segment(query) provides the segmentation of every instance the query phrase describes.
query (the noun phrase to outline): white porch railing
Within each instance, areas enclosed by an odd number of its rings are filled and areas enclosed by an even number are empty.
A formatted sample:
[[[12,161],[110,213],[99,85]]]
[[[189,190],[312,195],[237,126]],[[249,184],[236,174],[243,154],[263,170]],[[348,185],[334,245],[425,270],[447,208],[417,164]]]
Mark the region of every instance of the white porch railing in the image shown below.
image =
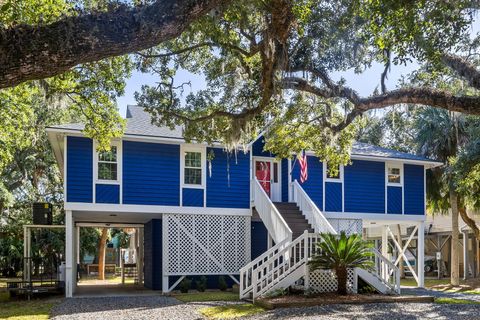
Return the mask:
[[[269,197],[264,190],[257,178],[254,178],[252,182],[253,184],[253,199],[254,205],[268,232],[277,245],[285,240],[288,242],[292,241],[292,232],[288,225],[283,218]]]
[[[374,248],[371,249],[374,254],[374,268],[373,273],[382,281],[384,285],[388,287],[391,292],[395,293],[400,294],[400,273],[399,268],[387,258],[381,254],[381,252]]]
[[[336,230],[332,226],[323,214],[318,208],[298,182],[297,180],[292,181],[293,193],[293,199],[307,220],[314,229],[316,233],[326,233],[337,234]]]

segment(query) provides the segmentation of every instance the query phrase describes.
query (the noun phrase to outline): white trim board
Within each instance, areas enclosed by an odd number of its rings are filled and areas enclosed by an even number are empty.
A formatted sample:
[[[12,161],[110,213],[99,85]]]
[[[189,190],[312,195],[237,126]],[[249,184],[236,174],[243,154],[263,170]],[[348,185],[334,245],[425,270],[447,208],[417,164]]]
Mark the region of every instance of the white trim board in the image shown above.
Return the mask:
[[[65,210],[82,211],[107,212],[146,213],[167,213],[190,214],[199,214],[222,215],[230,215],[251,216],[251,209],[249,208],[240,209],[234,208],[221,208],[199,207],[190,207],[168,206],[144,205],[109,204],[72,203],[71,202],[65,204]]]
[[[374,220],[390,220],[413,221],[423,221],[427,220],[425,215],[394,214],[372,213],[336,212],[323,212],[327,219],[351,219]]]

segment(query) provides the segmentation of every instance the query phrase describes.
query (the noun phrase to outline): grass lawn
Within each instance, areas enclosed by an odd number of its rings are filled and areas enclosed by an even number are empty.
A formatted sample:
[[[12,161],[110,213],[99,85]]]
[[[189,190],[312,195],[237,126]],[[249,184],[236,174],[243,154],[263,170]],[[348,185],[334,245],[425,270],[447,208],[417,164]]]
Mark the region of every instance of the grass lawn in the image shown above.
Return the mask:
[[[450,283],[450,279],[449,278],[446,278],[442,279],[425,279],[425,286],[426,288],[431,287],[437,285],[446,285]],[[401,285],[404,286],[417,286],[416,280],[412,278],[408,278],[406,279],[401,279]]]
[[[435,303],[444,304],[480,304],[480,302],[478,301],[469,300],[465,299],[460,299],[441,297],[443,298],[435,298]]]
[[[21,320],[41,320],[48,319],[50,311],[54,305],[56,305],[60,300],[45,300],[40,300],[22,301],[4,302],[0,302],[0,319]]]
[[[96,276],[91,276],[85,277],[84,275],[84,277],[80,279],[79,283],[84,284],[94,284],[98,282],[99,281]],[[105,280],[101,280],[102,283],[113,284],[120,284],[122,280],[121,277],[106,277],[106,279]],[[134,278],[125,278],[125,284],[134,284]]]
[[[199,312],[203,315],[209,318],[214,319],[231,319],[241,317],[248,316],[263,312],[266,310],[261,307],[248,303],[246,304],[235,304],[223,306],[208,307],[200,309]]]
[[[239,301],[239,294],[231,292],[211,291],[213,292],[202,292],[186,293],[182,293],[171,295],[175,298],[183,302],[195,302],[218,301]]]

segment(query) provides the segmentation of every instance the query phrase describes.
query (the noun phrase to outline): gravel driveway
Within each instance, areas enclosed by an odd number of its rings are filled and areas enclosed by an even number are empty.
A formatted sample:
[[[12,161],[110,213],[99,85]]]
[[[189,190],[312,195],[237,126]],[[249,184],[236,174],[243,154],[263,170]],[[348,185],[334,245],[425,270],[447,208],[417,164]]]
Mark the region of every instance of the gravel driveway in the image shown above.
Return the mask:
[[[105,320],[128,319],[167,319],[183,320],[204,319],[198,311],[201,307],[223,304],[227,302],[183,303],[173,298],[161,296],[142,296],[138,297],[104,297],[66,299],[52,310],[52,317],[56,320],[67,319],[71,320],[82,319],[98,319]],[[381,320],[408,319],[446,319],[450,320],[463,319],[480,319],[480,305],[457,305],[406,303],[404,304],[379,304],[357,305],[335,305],[303,308],[281,309],[270,311],[248,318],[250,320],[271,320],[294,319],[304,320],[313,319],[377,319]]]

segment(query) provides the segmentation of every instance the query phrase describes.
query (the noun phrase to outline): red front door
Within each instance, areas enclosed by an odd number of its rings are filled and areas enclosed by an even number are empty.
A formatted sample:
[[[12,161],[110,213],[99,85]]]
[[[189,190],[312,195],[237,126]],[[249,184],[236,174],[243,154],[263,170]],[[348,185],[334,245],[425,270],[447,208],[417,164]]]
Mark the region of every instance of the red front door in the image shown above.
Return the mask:
[[[258,180],[269,197],[270,197],[271,193],[271,162],[267,161],[256,161],[255,164],[255,175]]]

